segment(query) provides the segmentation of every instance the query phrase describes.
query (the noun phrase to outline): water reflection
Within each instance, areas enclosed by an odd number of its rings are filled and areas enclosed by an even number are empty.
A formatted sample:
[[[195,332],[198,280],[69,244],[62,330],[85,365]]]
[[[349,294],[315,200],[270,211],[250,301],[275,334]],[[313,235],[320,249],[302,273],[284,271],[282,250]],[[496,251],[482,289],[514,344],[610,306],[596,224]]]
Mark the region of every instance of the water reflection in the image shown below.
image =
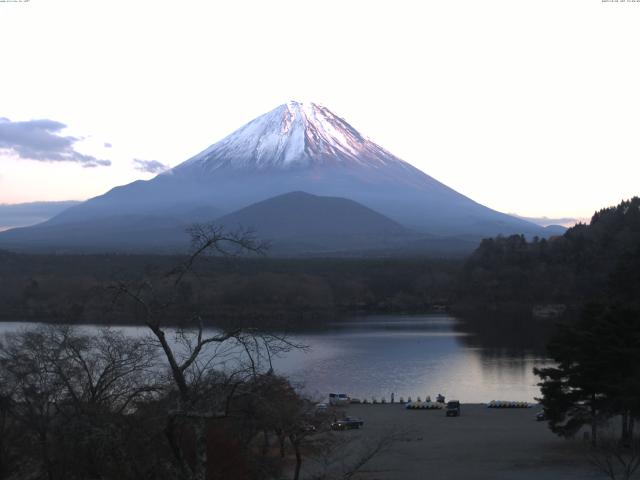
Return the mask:
[[[542,366],[550,363],[544,356],[541,328],[534,325],[535,335],[520,326],[466,322],[447,315],[423,315],[419,316],[380,316],[357,318],[332,324],[323,329],[293,335],[292,341],[310,346],[307,351],[293,351],[274,361],[275,370],[286,375],[308,393],[323,399],[328,392],[344,392],[360,398],[385,397],[388,401],[393,391],[396,398],[443,394],[450,398],[457,398],[465,402],[487,402],[493,399],[519,400],[532,401],[539,393],[537,379],[532,372],[533,366]],[[118,327],[130,335],[144,335],[148,333],[145,327]],[[17,323],[0,323],[0,333],[17,330],[25,325]],[[99,327],[85,326],[88,331]]]
[[[447,315],[406,316],[380,316],[357,319],[334,325],[327,331],[297,336],[296,340],[311,346],[309,353],[295,352],[276,362],[276,367],[304,386],[307,391],[322,396],[330,391],[346,392],[359,398],[384,397],[388,400],[392,391],[397,398],[444,394],[450,398],[455,397],[467,402],[486,402],[492,399],[532,400],[539,395],[536,378],[532,372],[533,366],[545,366],[548,362],[538,349],[519,345],[520,339],[505,347],[506,336],[501,342],[491,342],[485,347],[483,340],[467,323]]]

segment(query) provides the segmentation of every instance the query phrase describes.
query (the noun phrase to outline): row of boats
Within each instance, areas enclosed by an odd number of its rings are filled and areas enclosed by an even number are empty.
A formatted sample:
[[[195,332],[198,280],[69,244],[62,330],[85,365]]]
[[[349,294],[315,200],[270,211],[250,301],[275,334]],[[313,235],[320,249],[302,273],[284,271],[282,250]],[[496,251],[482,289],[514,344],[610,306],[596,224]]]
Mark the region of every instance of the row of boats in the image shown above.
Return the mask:
[[[509,401],[497,400],[493,400],[486,406],[489,408],[531,408],[534,406],[528,402],[518,401]]]
[[[493,400],[487,404],[487,408],[531,408],[534,406],[528,402],[518,401]],[[406,409],[442,409],[446,407],[445,402],[429,402],[416,401],[414,402],[410,402],[406,404]]]
[[[436,401],[432,401],[429,395],[424,402],[419,396],[414,402],[410,397],[405,401],[402,396],[397,403],[404,405],[408,409],[443,409],[447,406],[444,396],[438,394]],[[329,395],[329,404],[334,406],[345,405],[350,403],[365,404],[369,403],[376,404],[380,403],[383,404],[387,403],[384,397],[378,401],[374,396],[371,401],[364,399],[351,398],[346,394],[335,394],[333,393]],[[524,401],[491,400],[487,405],[488,408],[531,408],[535,405]],[[392,394],[390,403],[396,403],[393,394]]]
[[[410,402],[406,404],[406,409],[442,409],[447,405],[443,402],[436,402],[424,401],[426,402],[418,401]]]

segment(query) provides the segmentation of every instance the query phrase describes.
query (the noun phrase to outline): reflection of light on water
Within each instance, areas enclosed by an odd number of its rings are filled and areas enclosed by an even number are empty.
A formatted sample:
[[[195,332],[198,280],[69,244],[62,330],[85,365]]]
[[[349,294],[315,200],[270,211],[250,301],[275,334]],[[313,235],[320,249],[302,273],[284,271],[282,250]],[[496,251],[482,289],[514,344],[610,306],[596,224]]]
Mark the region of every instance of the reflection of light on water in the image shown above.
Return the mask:
[[[361,398],[389,399],[392,391],[397,399],[430,395],[433,399],[438,393],[467,402],[486,402],[495,399],[532,401],[539,393],[537,379],[532,372],[533,366],[544,366],[550,364],[547,360],[538,356],[502,351],[488,350],[479,345],[469,346],[464,343],[467,333],[455,318],[442,315],[392,316],[369,317],[332,325],[329,330],[292,336],[292,341],[311,347],[306,351],[294,350],[273,361],[276,371],[286,375],[306,392],[321,398],[331,391],[342,392]],[[146,327],[115,327],[132,336],[149,335]],[[0,333],[18,330],[26,325],[15,323],[0,323]],[[81,330],[94,331],[98,326],[83,326]]]
[[[385,397],[388,401],[392,391],[397,398],[444,394],[450,398],[456,397],[466,402],[487,402],[492,399],[503,399],[532,401],[539,393],[532,367],[546,364],[545,359],[531,356],[515,356],[507,352],[491,357],[480,347],[467,347],[460,342],[460,337],[469,333],[452,329],[457,320],[439,315],[436,322],[428,316],[420,316],[407,321],[407,317],[399,317],[396,325],[389,316],[377,323],[374,317],[361,322],[346,323],[339,332],[309,334],[298,339],[312,348],[305,354],[296,353],[277,362],[277,368],[295,381],[303,383],[307,391],[328,393],[329,391],[344,392],[360,398]]]

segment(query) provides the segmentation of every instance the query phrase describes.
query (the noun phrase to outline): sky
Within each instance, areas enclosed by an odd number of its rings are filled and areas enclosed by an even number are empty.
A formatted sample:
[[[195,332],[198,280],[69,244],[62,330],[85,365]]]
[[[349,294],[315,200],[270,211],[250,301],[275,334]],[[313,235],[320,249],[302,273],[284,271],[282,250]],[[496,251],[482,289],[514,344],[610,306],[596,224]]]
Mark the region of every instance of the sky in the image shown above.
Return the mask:
[[[293,99],[321,103],[383,147],[456,190],[489,207],[528,216],[588,218],[594,211],[640,193],[640,61],[640,3],[596,0],[316,1],[119,1],[25,0],[0,4],[0,203],[85,199],[138,179],[149,179],[164,168],[177,165],[259,115]]]

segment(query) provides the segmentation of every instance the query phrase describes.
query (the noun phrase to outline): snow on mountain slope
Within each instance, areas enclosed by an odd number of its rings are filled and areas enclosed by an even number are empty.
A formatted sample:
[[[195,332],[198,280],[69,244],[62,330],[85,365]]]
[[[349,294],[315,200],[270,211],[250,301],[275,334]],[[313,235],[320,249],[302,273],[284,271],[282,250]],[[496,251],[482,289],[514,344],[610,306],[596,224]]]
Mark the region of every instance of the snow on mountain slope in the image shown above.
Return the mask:
[[[321,195],[347,196],[356,195],[363,190],[378,189],[374,196],[389,195],[388,189],[407,188],[413,191],[440,191],[459,196],[456,192],[390,153],[362,135],[344,120],[318,104],[290,101],[255,119],[197,155],[159,176],[164,179],[173,177],[179,181],[207,181],[226,193],[220,206],[233,210],[247,204],[244,198],[239,202],[234,201],[240,192],[230,192],[228,187],[242,178],[246,196],[255,193],[249,203],[294,190],[299,190]],[[366,194],[353,199],[368,202]]]
[[[283,170],[330,164],[352,165],[369,168],[397,163],[405,165],[405,163],[362,136],[344,120],[335,115],[326,108],[313,103],[302,103],[291,101],[255,119],[217,143],[174,169],[176,172],[198,166],[211,172],[219,168],[250,169],[262,170],[271,169]]]

